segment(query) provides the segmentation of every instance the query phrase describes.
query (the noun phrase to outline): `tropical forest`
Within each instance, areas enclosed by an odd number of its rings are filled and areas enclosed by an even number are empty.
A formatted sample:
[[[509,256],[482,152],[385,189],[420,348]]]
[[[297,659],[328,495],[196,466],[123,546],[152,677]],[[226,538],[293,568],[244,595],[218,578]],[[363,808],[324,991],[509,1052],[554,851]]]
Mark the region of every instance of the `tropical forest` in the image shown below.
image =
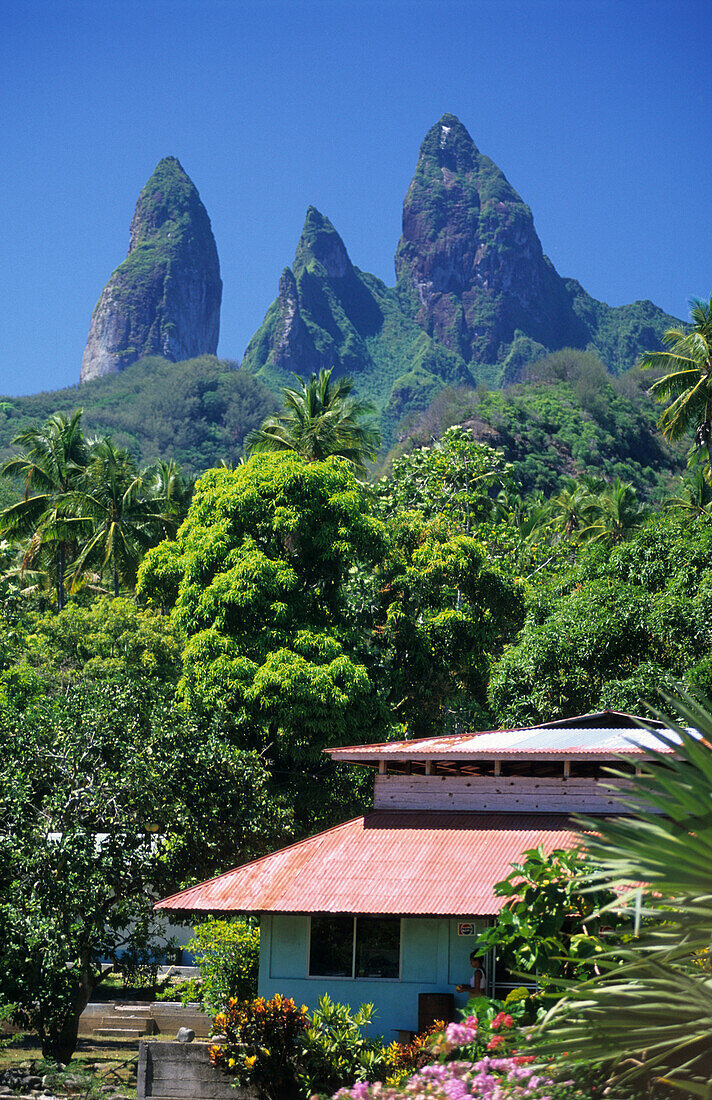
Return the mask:
[[[85,1053],[87,1008],[106,999],[188,1004],[211,1019],[210,1065],[242,1095],[271,1100],[399,1100],[406,1097],[652,1100],[712,1096],[710,906],[712,752],[712,299],[691,298],[689,319],[676,319],[647,301],[611,308],[557,272],[540,247],[529,208],[456,117],[447,113],[427,132],[405,200],[394,287],[355,267],[330,220],[310,206],[294,258],[241,363],[216,356],[222,283],[212,226],[195,187],[174,156],[161,161],[138,198],[127,259],[114,271],[94,310],[78,385],[0,400],[0,1020],[0,1096],[133,1098],[139,1056],[128,1040],[121,1057]],[[250,914],[182,913],[192,965],[185,974],[155,902],[366,814],[374,802],[372,773],[334,762],[324,749],[523,729],[604,712],[658,722],[660,749],[614,777],[629,815],[577,819],[578,845],[568,850],[527,849],[496,885],[504,906],[477,949],[498,952],[521,983],[504,998],[475,993],[460,1020],[440,1020],[409,1036],[380,1035],[376,1005],[258,996],[260,922]]]

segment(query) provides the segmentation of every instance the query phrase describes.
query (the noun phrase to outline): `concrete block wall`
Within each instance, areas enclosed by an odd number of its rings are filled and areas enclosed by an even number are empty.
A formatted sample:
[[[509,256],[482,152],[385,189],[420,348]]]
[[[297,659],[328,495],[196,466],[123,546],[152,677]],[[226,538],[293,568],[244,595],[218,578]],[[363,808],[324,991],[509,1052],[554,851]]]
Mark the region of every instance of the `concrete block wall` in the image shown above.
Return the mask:
[[[156,1040],[140,1042],[137,1084],[137,1100],[218,1100],[258,1100],[257,1092],[251,1089],[233,1086],[232,1079],[210,1063],[207,1043],[183,1043]]]

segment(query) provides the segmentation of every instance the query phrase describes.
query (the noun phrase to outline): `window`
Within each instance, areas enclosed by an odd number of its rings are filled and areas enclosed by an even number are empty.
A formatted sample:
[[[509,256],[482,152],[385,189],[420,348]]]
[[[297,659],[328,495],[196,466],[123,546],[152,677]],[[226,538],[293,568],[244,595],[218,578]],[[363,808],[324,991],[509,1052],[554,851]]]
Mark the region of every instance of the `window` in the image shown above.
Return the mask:
[[[354,917],[313,917],[311,921],[310,954],[309,976],[338,977],[353,977],[353,933]]]
[[[360,917],[311,917],[309,964],[309,977],[378,978],[398,979],[400,974],[400,918]]]

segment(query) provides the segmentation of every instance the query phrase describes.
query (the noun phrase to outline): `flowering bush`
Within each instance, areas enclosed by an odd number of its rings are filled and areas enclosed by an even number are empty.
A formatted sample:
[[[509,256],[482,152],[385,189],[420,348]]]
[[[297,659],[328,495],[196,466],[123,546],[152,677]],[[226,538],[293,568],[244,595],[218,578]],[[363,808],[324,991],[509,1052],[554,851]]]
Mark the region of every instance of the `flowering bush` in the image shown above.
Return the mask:
[[[358,1083],[335,1093],[334,1100],[465,1100],[472,1097],[481,1100],[592,1100],[593,1094],[586,1088],[580,1088],[568,1073],[563,1080],[557,1067],[552,1065],[544,1071],[535,1064],[535,1055],[519,1053],[512,1049],[517,1039],[526,1041],[525,1036],[515,1028],[517,1019],[523,1022],[531,1011],[527,990],[513,991],[505,1004],[511,1011],[486,998],[475,998],[468,1006],[469,1014],[459,1023],[450,1023],[429,1042],[431,1063],[423,1065],[403,1081],[379,1083]],[[484,1018],[480,1021],[470,1010],[477,1004]],[[507,1049],[505,1056],[498,1052],[503,1048]],[[497,1053],[483,1052],[484,1047]]]
[[[216,1016],[214,1026],[215,1031],[224,1033],[225,1039],[209,1046],[209,1056],[212,1063],[235,1076],[239,1084],[255,1084],[265,1097],[281,1098],[297,1094],[296,1063],[299,1039],[309,1026],[307,1006],[297,1007],[293,1001],[276,994],[269,1002],[262,998],[241,1002],[231,998],[227,1011]]]
[[[512,990],[504,1002],[483,996],[471,999],[465,1010],[467,1016],[461,1024],[450,1024],[436,1040],[433,1046],[433,1052],[447,1059],[456,1048],[466,1048],[466,1053],[473,1061],[484,1054],[493,1053],[501,1057],[518,1052],[527,1043],[526,1034],[522,1029],[534,1022],[536,1015],[536,1001],[525,987]]]
[[[367,1080],[384,1079],[395,1085],[433,1057],[430,1048],[433,1033],[446,1025],[441,1022],[406,1045],[394,1043],[385,1048],[379,1036],[365,1037],[364,1030],[373,1017],[373,1006],[366,1004],[354,1013],[349,1006],[335,1003],[325,994],[310,1018],[306,1005],[298,1009],[293,1001],[277,995],[267,1002],[263,998],[242,1002],[232,999],[226,1011],[215,1016],[214,1031],[224,1036],[209,1047],[210,1058],[213,1064],[236,1078],[237,1083],[255,1086],[264,1097],[308,1097],[317,1091],[330,1094],[340,1087]]]
[[[516,1056],[504,1058],[486,1056],[476,1061],[455,1061],[425,1066],[400,1087],[381,1084],[358,1084],[349,1089],[343,1089],[336,1093],[335,1100],[404,1100],[408,1098],[427,1100],[464,1100],[471,1097],[486,1100],[552,1100],[563,1100],[568,1094],[572,1099],[578,1094],[566,1084],[563,1091],[551,1078],[536,1071],[531,1064],[533,1058]]]
[[[422,1033],[415,1035],[409,1044],[403,1044],[394,1041],[385,1050],[386,1063],[388,1067],[388,1072],[385,1083],[393,1085],[402,1083],[416,1070],[432,1061],[433,1053],[432,1048],[435,1037],[445,1030],[446,1025],[444,1020],[438,1020]]]

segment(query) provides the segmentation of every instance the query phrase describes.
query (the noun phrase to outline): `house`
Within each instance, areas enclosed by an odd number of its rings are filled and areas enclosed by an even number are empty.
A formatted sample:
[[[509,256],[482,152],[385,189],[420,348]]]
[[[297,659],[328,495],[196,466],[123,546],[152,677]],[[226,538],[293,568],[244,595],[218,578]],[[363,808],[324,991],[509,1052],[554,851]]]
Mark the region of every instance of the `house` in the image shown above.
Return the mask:
[[[473,976],[469,958],[480,931],[494,920],[504,900],[495,896],[494,888],[526,850],[540,846],[548,853],[577,843],[571,815],[581,812],[597,815],[626,812],[611,796],[604,770],[614,764],[631,769],[652,750],[673,751],[654,734],[660,722],[643,731],[636,716],[608,711],[531,727],[326,749],[333,761],[368,767],[375,771],[373,811],[161,901],[157,908],[185,914],[259,913],[261,919],[260,996],[282,993],[313,1008],[323,993],[352,1006],[371,1001],[378,1010],[377,1029],[390,1039],[398,1031],[413,1031],[467,1003],[467,995],[456,990]],[[515,984],[494,958],[485,961],[485,990],[503,996]],[[621,764],[620,753],[634,762]]]

